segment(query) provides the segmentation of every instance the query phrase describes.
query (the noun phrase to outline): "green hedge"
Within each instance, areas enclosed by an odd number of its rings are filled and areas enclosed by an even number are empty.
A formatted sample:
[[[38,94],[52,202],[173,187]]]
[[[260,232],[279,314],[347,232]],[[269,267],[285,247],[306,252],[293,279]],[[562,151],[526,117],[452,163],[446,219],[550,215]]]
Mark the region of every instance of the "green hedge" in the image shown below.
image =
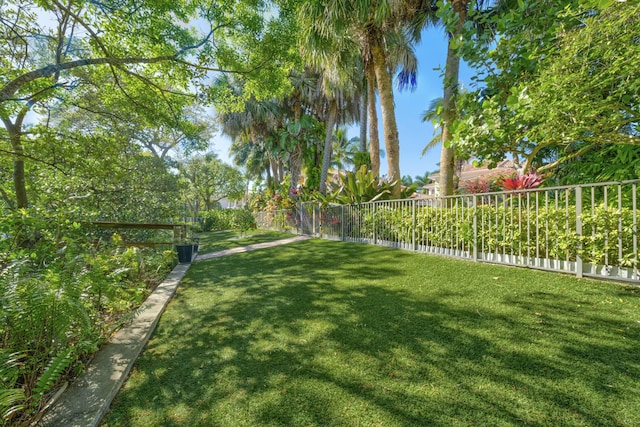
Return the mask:
[[[256,227],[256,222],[253,213],[247,208],[241,209],[218,209],[202,212],[203,226],[203,231],[212,231],[235,230],[245,232],[248,230]]]
[[[437,207],[416,207],[415,220],[416,244],[451,249],[471,251],[474,245],[474,216],[476,220],[478,251],[567,260],[575,260],[579,252],[586,263],[630,266],[637,262],[637,255],[633,251],[633,211],[628,208],[618,209],[599,205],[584,212],[581,216],[583,231],[580,237],[576,232],[575,208],[570,205],[567,213],[567,207],[540,207],[538,211],[514,204],[505,203],[497,205],[483,205],[476,207],[441,208]],[[353,206],[345,210],[345,232],[347,237],[383,240],[409,244],[413,242],[413,213],[411,208],[399,209],[381,204],[374,208]],[[339,210],[328,208],[321,217],[324,232],[339,234],[341,230],[339,223],[343,220]],[[619,237],[622,242],[622,256],[620,256]]]

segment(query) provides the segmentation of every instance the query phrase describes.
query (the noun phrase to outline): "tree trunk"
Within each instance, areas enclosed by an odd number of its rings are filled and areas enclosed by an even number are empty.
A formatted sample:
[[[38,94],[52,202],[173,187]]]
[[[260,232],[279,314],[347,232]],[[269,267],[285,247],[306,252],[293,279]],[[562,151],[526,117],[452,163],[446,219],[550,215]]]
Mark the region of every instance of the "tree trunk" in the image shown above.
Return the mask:
[[[265,168],[267,177],[267,188],[273,188],[273,179],[271,175],[271,169],[270,165]]]
[[[399,163],[399,142],[397,125],[395,115],[395,109],[392,82],[392,77],[388,70],[386,56],[380,35],[374,34],[372,38],[371,47],[373,62],[381,106],[384,135],[388,167],[388,180],[395,183],[392,189],[392,196],[399,199],[401,192],[401,177]]]
[[[28,208],[28,197],[26,189],[25,167],[24,156],[24,147],[22,143],[22,122],[25,115],[21,111],[16,119],[15,125],[7,118],[2,116],[2,120],[7,131],[13,152],[13,180],[15,195],[15,206],[17,209]]]
[[[302,143],[299,138],[302,131],[301,129],[295,137],[297,142],[289,158],[289,170],[291,179],[290,186],[290,191],[297,189],[298,181],[302,167],[303,157],[303,150]],[[302,104],[300,100],[299,90],[296,94],[294,106],[294,118],[296,123],[300,122],[302,114]]]
[[[329,166],[331,162],[332,154],[332,146],[333,132],[337,117],[337,103],[335,99],[332,99],[330,103],[324,149],[319,189],[322,194],[326,194],[326,184]]]
[[[457,40],[462,33],[463,27],[467,17],[467,10],[468,0],[453,1],[454,11],[459,15],[454,34],[450,34],[448,47],[444,81],[443,113],[442,118],[442,146],[441,151],[439,189],[441,196],[448,196],[454,194],[455,157],[455,148],[452,143],[453,137],[451,133],[451,129],[456,117],[456,95],[459,79],[459,75],[460,57],[454,49],[452,44],[452,40]]]
[[[275,190],[276,187],[280,185],[279,168],[276,160],[273,156],[269,155],[269,161],[271,166],[273,182],[273,189]]]
[[[295,145],[293,152],[290,154],[289,163],[289,168],[291,179],[290,190],[293,190],[297,188],[299,178],[302,167],[303,153],[302,145],[299,143]]]
[[[378,128],[378,122],[376,106],[375,79],[375,72],[371,63],[368,63],[366,67],[367,79],[367,99],[369,123],[369,148],[371,164],[371,170],[375,177],[379,177],[380,163],[380,150]]]
[[[365,78],[363,82],[364,86],[362,92],[360,106],[360,143],[359,152],[367,152],[367,126],[368,94],[368,90],[367,79]]]

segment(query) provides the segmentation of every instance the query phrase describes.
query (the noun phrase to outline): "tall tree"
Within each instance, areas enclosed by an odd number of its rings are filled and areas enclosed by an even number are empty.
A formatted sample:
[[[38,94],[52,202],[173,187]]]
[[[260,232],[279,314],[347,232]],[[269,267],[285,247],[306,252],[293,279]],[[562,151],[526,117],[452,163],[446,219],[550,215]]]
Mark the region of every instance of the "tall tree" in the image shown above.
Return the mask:
[[[429,2],[414,1],[390,2],[383,1],[370,3],[354,2],[356,1],[338,2],[332,0],[317,0],[303,3],[300,11],[301,19],[308,32],[316,32],[325,43],[331,38],[339,40],[356,39],[365,58],[370,59],[371,69],[369,70],[367,84],[373,85],[372,76],[374,76],[380,98],[385,142],[387,154],[389,179],[396,182],[393,191],[394,196],[399,197],[400,193],[399,143],[392,86],[392,71],[389,66],[386,35],[388,31],[397,29],[418,13],[423,12],[426,6],[430,6]],[[315,49],[320,47],[311,43],[308,48]],[[375,150],[375,142],[371,141],[372,150]],[[374,123],[369,123],[372,129]],[[372,163],[376,160],[372,157]]]
[[[466,151],[483,160],[488,160],[495,164],[509,154],[526,169],[536,168],[553,170],[570,161],[575,171],[576,159],[604,159],[597,151],[607,152],[611,161],[626,158],[624,169],[630,164],[633,150],[618,151],[608,144],[636,143],[637,104],[633,100],[637,92],[637,80],[634,76],[634,58],[639,57],[635,41],[637,5],[633,3],[578,1],[561,2],[549,0],[535,5],[522,1],[511,14],[498,14],[488,17],[490,24],[497,28],[500,36],[493,47],[484,46],[479,39],[463,45],[466,60],[479,69],[483,87],[463,98],[468,117],[459,122],[457,143]],[[587,179],[601,174],[570,174]],[[608,162],[599,169],[608,169],[612,164]]]
[[[442,144],[440,162],[440,174],[439,183],[440,195],[447,196],[454,194],[455,156],[455,147],[453,143],[453,128],[456,117],[456,95],[458,90],[460,62],[460,55],[457,50],[464,33],[464,25],[467,20],[468,8],[472,0],[450,0],[448,11],[454,15],[448,18],[443,14],[445,21],[448,25],[449,36],[444,77],[444,94],[442,100]]]
[[[84,0],[66,3],[55,0],[34,3],[29,0],[15,0],[0,2],[0,73],[3,77],[0,87],[0,118],[8,135],[6,152],[13,158],[13,178],[16,208],[28,207],[23,128],[27,114],[45,103],[79,87],[85,80],[85,74],[98,69],[107,70],[123,93],[131,98],[131,102],[141,105],[152,98],[138,99],[130,92],[131,87],[142,86],[153,96],[154,101],[145,106],[150,109],[159,102],[167,102],[165,95],[169,93],[184,93],[189,87],[188,83],[203,88],[199,84],[209,71],[229,68],[255,78],[252,91],[247,91],[246,96],[281,90],[286,84],[286,72],[276,63],[263,64],[266,58],[279,56],[274,41],[270,36],[277,26],[265,26],[262,13],[267,9],[262,2],[238,0],[205,5],[196,1],[166,2],[162,3],[125,1],[114,3],[96,2]],[[193,24],[198,18],[209,25],[210,31],[198,32]],[[259,45],[261,49],[246,55],[248,47]]]
[[[213,153],[209,153],[203,156],[193,157],[179,164],[180,175],[185,178],[188,183],[187,188],[186,201],[191,206],[194,216],[198,217],[200,205],[204,205],[206,210],[214,209],[215,203],[225,198],[235,200],[243,198],[245,187],[245,183],[242,173],[237,169],[223,162]]]

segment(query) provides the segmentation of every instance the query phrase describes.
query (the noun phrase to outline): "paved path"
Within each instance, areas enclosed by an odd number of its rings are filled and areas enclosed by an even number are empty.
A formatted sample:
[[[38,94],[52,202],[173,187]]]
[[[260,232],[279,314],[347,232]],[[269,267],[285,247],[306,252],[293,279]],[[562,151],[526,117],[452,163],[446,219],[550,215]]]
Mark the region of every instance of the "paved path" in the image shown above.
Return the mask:
[[[233,254],[250,251],[294,242],[306,240],[312,238],[309,236],[295,236],[295,237],[268,242],[251,245],[210,253],[199,255],[195,258],[195,261],[203,260]]]
[[[151,336],[163,311],[174,294],[181,280],[189,269],[189,264],[179,264],[155,290],[144,303],[132,321],[117,332],[108,344],[99,351],[81,376],[74,381],[44,415],[37,426],[69,427],[93,427],[98,426],[103,416],[108,411],[112,401],[127,378],[132,366]],[[311,238],[305,235],[296,237],[231,249],[197,256],[195,260],[200,260],[290,243]]]

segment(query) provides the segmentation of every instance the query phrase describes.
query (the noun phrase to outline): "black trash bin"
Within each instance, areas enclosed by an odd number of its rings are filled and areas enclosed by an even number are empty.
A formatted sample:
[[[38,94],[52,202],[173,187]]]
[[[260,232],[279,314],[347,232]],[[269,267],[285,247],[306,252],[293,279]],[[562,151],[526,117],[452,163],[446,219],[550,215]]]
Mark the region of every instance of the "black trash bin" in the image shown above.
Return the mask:
[[[193,254],[193,245],[189,244],[184,244],[186,245],[176,245],[176,248],[178,256],[178,260],[180,264],[186,264],[191,263]]]

